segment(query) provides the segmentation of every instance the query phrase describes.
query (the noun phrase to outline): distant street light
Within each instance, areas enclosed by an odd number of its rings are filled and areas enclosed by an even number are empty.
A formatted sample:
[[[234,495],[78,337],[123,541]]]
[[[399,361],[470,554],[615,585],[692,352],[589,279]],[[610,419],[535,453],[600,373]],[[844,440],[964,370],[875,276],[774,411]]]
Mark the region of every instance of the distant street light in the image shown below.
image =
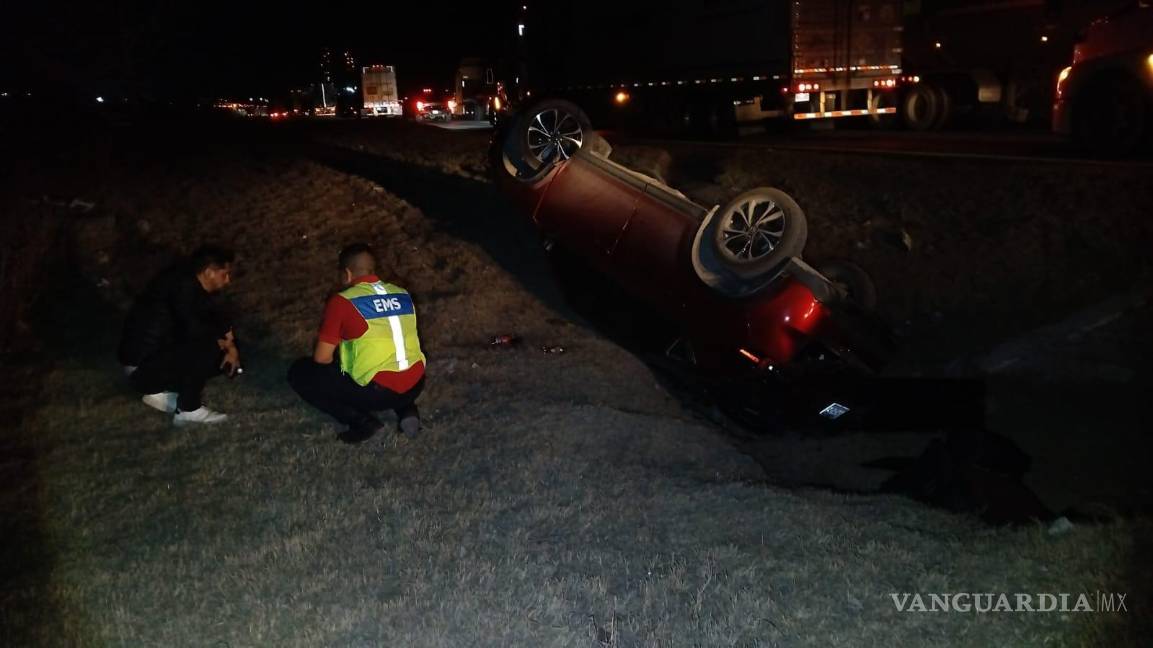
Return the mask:
[[[517,28],[518,32],[518,36],[522,37],[524,36],[525,26],[523,23],[518,23]]]
[[[103,103],[104,101],[103,97],[102,96],[98,96],[97,95],[96,100],[99,103]]]

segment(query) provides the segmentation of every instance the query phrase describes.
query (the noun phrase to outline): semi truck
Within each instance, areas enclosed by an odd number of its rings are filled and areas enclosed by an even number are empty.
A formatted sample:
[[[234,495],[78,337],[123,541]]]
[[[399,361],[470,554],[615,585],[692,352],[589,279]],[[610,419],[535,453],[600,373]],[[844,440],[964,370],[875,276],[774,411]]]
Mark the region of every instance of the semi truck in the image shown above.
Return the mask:
[[[372,65],[361,68],[361,84],[363,101],[361,113],[365,116],[383,116],[398,117],[402,115],[402,109],[397,89],[395,68],[390,65]]]
[[[1048,124],[1052,82],[1086,17],[1120,2],[1065,0],[689,0],[677,3],[559,0],[537,6],[522,5],[517,24],[517,55],[523,59],[511,95],[523,98],[548,94],[577,101],[599,123],[640,126],[660,130],[730,133],[742,126],[790,122],[824,122],[841,119],[866,120],[879,127],[937,130],[971,118]]]

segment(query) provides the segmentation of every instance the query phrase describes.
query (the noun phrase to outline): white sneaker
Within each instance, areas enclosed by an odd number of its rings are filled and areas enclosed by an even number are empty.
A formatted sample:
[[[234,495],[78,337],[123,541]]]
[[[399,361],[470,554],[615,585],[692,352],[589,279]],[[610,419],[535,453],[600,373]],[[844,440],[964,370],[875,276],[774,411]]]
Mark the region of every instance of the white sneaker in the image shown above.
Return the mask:
[[[178,396],[176,392],[158,392],[160,393],[149,394],[142,397],[142,402],[152,408],[167,413],[174,413],[177,407]]]
[[[178,411],[174,414],[173,423],[177,426],[181,426],[191,424],[211,424],[224,422],[228,418],[227,415],[210,409],[202,405],[198,409],[186,412]]]

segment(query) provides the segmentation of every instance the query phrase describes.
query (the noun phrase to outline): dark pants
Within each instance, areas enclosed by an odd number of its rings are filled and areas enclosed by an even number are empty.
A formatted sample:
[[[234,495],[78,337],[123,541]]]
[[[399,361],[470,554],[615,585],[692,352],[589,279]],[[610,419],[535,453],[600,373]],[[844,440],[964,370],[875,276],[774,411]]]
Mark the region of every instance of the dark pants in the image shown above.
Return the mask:
[[[223,359],[223,352],[213,338],[208,340],[181,343],[165,348],[142,360],[135,371],[128,378],[133,388],[143,394],[173,391],[178,393],[178,408],[182,411],[197,410],[201,405],[201,396],[206,383],[209,379],[221,373],[220,364]]]
[[[393,409],[399,418],[416,413],[415,401],[422,391],[424,384],[423,378],[411,389],[403,394],[392,391],[373,383],[363,387],[341,372],[336,362],[326,365],[316,363],[311,358],[303,357],[294,362],[289,369],[287,377],[289,384],[302,399],[345,425],[356,426],[376,422],[373,413]]]

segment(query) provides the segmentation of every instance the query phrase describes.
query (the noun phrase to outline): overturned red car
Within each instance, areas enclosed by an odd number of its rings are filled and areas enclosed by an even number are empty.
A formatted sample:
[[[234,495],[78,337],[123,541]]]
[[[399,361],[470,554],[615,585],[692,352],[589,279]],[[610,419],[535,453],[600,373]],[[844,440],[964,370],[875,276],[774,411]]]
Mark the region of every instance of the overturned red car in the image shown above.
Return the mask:
[[[772,381],[822,368],[855,371],[877,370],[893,349],[888,331],[869,310],[874,294],[866,275],[849,263],[815,269],[801,259],[808,232],[803,211],[791,197],[776,188],[753,188],[718,206],[699,205],[675,189],[611,160],[611,146],[593,130],[580,108],[562,100],[545,100],[529,106],[497,128],[489,152],[494,181],[533,221],[548,248],[564,249],[675,324],[681,338],[669,350],[703,375],[726,379]],[[823,416],[839,418],[837,406]]]

